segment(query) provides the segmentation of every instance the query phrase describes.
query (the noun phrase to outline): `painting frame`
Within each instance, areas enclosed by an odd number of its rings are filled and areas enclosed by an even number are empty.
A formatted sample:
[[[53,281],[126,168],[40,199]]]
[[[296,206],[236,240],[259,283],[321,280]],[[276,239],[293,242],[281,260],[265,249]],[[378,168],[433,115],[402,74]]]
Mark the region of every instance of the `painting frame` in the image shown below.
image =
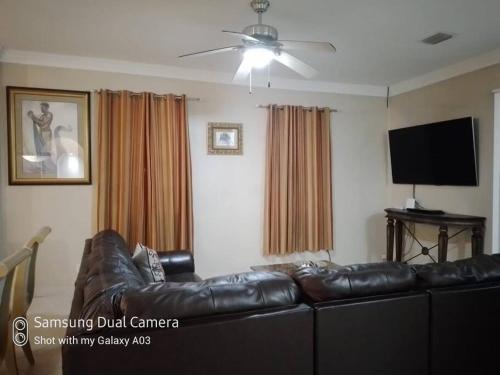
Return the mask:
[[[6,86],[7,110],[8,164],[9,185],[92,185],[91,140],[91,95],[90,91],[65,90],[14,86]],[[65,108],[65,114],[75,120],[66,126],[57,126],[51,123],[55,116],[49,110],[51,104]],[[31,110],[26,114],[31,117],[33,130],[29,132],[25,131],[29,124],[23,111],[25,103],[33,105],[39,104],[42,113],[38,116]],[[59,154],[65,157],[63,161],[71,167],[71,171],[76,171],[72,177],[69,172],[65,175],[60,170],[64,171],[64,165],[60,166],[61,157],[57,158]],[[30,174],[26,171],[24,165],[40,165],[39,176],[32,172],[35,167],[31,167]],[[68,140],[71,142],[70,146],[76,149],[76,153],[68,152],[62,144]],[[35,126],[35,122],[40,122],[44,114],[50,118],[47,124],[42,123],[39,127]],[[32,155],[24,155],[26,142],[37,151],[30,150]],[[59,134],[72,133],[73,140]],[[27,133],[31,133],[30,143],[25,141]],[[42,124],[45,128],[43,132],[46,138],[42,137]],[[43,165],[48,165],[52,168],[43,169]],[[55,148],[59,153],[53,152]],[[42,146],[44,151],[39,151]]]
[[[242,123],[213,122],[209,122],[207,132],[207,153],[210,155],[243,155],[243,127]]]

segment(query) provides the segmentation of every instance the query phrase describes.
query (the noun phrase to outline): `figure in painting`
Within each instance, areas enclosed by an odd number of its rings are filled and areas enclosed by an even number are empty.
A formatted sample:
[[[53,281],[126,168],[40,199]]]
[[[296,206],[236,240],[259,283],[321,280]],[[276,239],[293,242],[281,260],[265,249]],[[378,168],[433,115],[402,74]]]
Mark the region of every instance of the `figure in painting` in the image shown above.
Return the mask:
[[[226,133],[228,132],[223,132],[219,135],[219,139],[218,141],[219,145],[224,146],[231,146],[232,144],[232,140],[230,134]]]
[[[41,112],[42,112],[40,116],[36,116],[31,110],[26,114],[30,117],[33,122],[33,129],[35,148],[36,154],[39,156],[51,156],[51,148],[52,134],[51,125],[53,118],[53,114],[49,110],[49,104],[45,102],[40,103]]]

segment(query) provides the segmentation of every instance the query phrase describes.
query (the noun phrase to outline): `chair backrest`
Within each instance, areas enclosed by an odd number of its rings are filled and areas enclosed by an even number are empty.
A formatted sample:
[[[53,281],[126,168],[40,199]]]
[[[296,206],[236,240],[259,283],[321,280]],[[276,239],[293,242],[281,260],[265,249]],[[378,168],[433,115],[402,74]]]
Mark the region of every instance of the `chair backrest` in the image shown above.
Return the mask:
[[[44,240],[51,230],[49,227],[43,227],[40,231],[27,242],[22,249],[15,252],[0,262],[0,281],[5,282],[1,291],[0,320],[0,367],[5,355],[7,346],[11,336],[9,321],[18,316],[24,316],[32,301],[34,293],[36,258],[39,246]]]
[[[11,299],[13,287],[14,274],[16,269],[19,264],[26,261],[31,255],[31,250],[26,249],[22,249],[17,251],[0,262],[0,280],[4,282],[4,283],[1,293],[0,316],[0,366],[4,359],[10,335],[10,327],[9,322],[11,310]]]
[[[31,251],[31,256],[17,266],[15,271],[12,300],[12,316],[15,317],[25,314],[32,302],[34,294],[35,280],[36,262],[39,245],[44,241],[47,236],[51,231],[51,227],[44,227],[24,245],[24,249]]]

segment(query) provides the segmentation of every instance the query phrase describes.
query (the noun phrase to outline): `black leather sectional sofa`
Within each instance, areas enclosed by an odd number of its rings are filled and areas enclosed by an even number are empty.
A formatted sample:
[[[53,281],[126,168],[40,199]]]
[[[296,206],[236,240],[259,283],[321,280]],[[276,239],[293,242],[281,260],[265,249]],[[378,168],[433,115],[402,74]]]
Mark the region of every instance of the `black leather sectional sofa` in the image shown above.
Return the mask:
[[[84,327],[69,327],[66,336],[75,340],[63,346],[63,371],[65,375],[82,374],[135,374],[139,373],[192,374],[286,374],[317,375],[385,374],[426,375],[449,374],[500,374],[500,362],[496,358],[500,326],[497,322],[500,315],[500,257],[484,255],[455,262],[416,266],[393,263],[355,265],[333,269],[303,268],[290,277],[280,273],[251,272],[202,280],[195,274],[193,258],[188,252],[172,252],[160,254],[168,282],[147,285],[131,260],[126,244],[116,232],[104,231],[87,241],[75,290],[70,319],[96,322],[90,330]],[[105,319],[128,322],[138,318],[152,322],[178,318],[179,328],[98,327],[98,321]],[[137,337],[150,338],[134,345],[131,341]],[[89,339],[94,339],[94,345],[89,347]]]
[[[201,281],[194,273],[193,257],[188,252],[168,252],[160,255],[168,281],[161,284],[146,284],[131,259],[128,248],[120,235],[113,231],[102,231],[86,242],[80,270],[75,285],[75,293],[70,314],[70,320],[95,321],[90,332],[87,327],[70,327],[67,331],[67,338],[75,338],[74,342],[62,346],[63,371],[64,375],[113,374],[170,374],[175,375],[190,374],[251,375],[260,374],[307,375],[313,373],[313,309],[300,301],[299,287],[285,274],[249,273],[214,278]],[[146,329],[128,327],[114,328],[99,328],[99,319],[126,320],[136,317],[158,321],[162,319],[179,319],[179,328]],[[142,337],[143,343],[133,344],[132,339]],[[107,339],[117,344],[98,343]],[[129,344],[126,348],[123,343],[128,339]],[[88,345],[93,339],[94,345]]]

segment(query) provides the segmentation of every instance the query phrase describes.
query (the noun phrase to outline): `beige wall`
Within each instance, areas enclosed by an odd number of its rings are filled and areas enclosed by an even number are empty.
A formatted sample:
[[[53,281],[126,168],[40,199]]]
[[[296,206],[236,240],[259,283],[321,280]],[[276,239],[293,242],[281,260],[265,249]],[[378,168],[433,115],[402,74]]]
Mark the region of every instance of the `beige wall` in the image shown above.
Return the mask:
[[[200,102],[189,102],[189,117],[193,172],[195,232],[195,254],[197,270],[202,277],[247,270],[250,265],[299,259],[327,258],[326,253],[298,255],[286,259],[264,258],[261,253],[266,111],[254,107],[258,104],[278,103],[327,106],[338,108],[340,112],[332,115],[333,139],[333,167],[335,242],[334,260],[342,264],[378,260],[384,252],[384,221],[382,212],[386,202],[386,143],[387,112],[384,99],[380,98],[267,89],[257,89],[251,96],[245,87],[145,77],[131,75],[8,64],[0,64],[0,148],[0,242],[3,253],[12,251],[40,226],[49,224],[54,230],[39,255],[37,288],[68,286],[73,284],[80,259],[84,240],[93,234],[92,186],[7,186],[7,173],[5,85],[85,90],[104,88],[138,91],[144,90],[162,93],[171,92],[201,98]],[[242,122],[244,127],[244,156],[207,156],[206,151],[206,126],[209,121]]]
[[[492,90],[500,88],[500,65],[496,65],[390,98],[389,111],[389,128],[397,128],[468,116],[472,116],[477,120],[479,141],[478,150],[479,174],[479,187],[423,186],[417,186],[416,195],[419,202],[425,207],[441,209],[452,212],[485,216],[487,220],[487,228],[485,248],[487,252],[491,252],[491,237],[492,193],[494,101]],[[389,168],[388,172],[389,202],[395,207],[404,205],[405,199],[412,196],[412,189],[410,185],[393,185]],[[450,258],[469,256],[470,248],[468,233],[457,237],[450,246]],[[420,227],[419,231],[422,236],[429,241],[434,241],[437,236],[435,228],[425,227]]]

